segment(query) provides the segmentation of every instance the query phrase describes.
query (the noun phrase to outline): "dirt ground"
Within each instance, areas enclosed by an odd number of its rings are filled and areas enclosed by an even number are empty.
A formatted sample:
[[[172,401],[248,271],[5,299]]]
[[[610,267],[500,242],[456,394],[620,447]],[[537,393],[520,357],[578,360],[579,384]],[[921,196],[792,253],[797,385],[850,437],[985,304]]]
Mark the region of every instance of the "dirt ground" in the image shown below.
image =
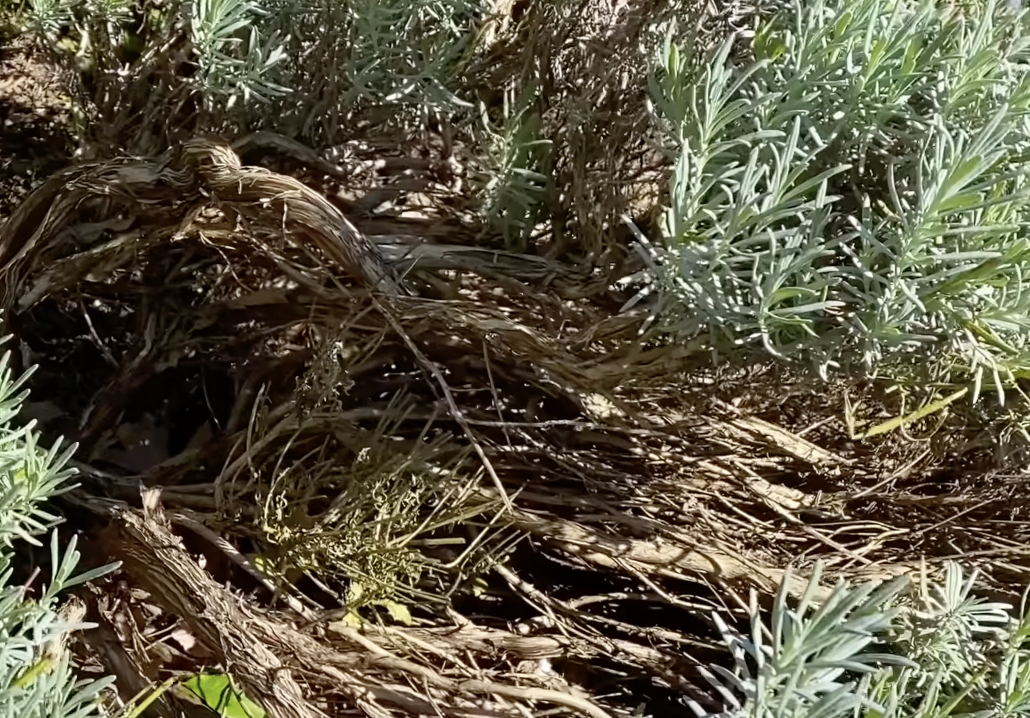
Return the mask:
[[[58,76],[24,38],[10,40],[0,35],[0,218],[6,217],[37,183],[68,164],[74,151],[74,143],[68,129],[68,104],[63,100]]]

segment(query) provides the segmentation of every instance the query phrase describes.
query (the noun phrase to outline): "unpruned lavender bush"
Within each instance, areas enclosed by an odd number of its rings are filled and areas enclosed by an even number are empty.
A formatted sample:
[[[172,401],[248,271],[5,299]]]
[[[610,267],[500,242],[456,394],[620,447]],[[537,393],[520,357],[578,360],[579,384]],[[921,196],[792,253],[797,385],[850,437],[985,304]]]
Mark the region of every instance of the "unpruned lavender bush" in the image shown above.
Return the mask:
[[[661,298],[656,313],[664,330],[721,354],[755,352],[815,368],[825,377],[839,372],[881,378],[942,406],[966,395],[976,404],[987,394],[1019,416],[1012,424],[1024,433],[1030,414],[1022,381],[1030,375],[1030,184],[1030,25],[1027,13],[1000,2],[944,3],[913,0],[797,0],[763,12],[752,31],[738,34],[704,57],[672,26],[652,76],[653,111],[675,165],[663,225],[663,243],[647,252]]]
[[[942,581],[922,575],[915,582],[904,578],[881,584],[838,584],[824,601],[815,600],[820,572],[816,571],[803,598],[793,602],[782,587],[769,615],[763,613],[752,599],[750,632],[743,635],[716,617],[725,642],[735,661],[734,671],[715,666],[705,676],[722,697],[725,709],[717,714],[721,718],[975,718],[1026,716],[1030,711],[1030,615],[1026,600],[1014,616],[1009,605],[985,601],[974,596],[977,574],[965,575],[959,564],[947,564]],[[713,716],[692,703],[698,716]]]
[[[74,447],[43,449],[33,423],[18,427],[14,424],[27,393],[22,390],[28,374],[14,379],[8,362],[9,353],[0,358],[0,716],[15,718],[82,718],[101,714],[100,697],[110,680],[78,680],[72,666],[70,654],[63,644],[69,632],[89,627],[85,624],[69,622],[60,604],[60,595],[69,588],[102,575],[115,568],[108,566],[76,575],[75,571],[79,558],[74,539],[62,548],[55,533],[51,534],[50,547],[52,575],[42,585],[23,586],[12,582],[12,558],[20,543],[41,545],[37,537],[52,529],[60,520],[45,510],[45,502],[69,488],[73,472],[66,467]]]

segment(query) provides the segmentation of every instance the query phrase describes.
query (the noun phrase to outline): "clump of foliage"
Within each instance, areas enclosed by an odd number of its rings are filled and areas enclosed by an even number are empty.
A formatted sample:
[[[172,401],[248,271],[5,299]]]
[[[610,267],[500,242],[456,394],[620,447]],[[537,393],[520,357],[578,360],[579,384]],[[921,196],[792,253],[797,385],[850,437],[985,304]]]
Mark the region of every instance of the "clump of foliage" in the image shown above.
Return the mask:
[[[265,15],[260,22],[265,31],[287,38],[286,59],[281,72],[282,83],[294,91],[255,120],[264,128],[296,136],[320,146],[339,142],[341,134],[352,124],[386,123],[394,129],[423,128],[431,119],[472,105],[458,96],[458,82],[463,58],[473,37],[477,19],[483,14],[486,4],[479,0],[393,0],[384,3],[373,0],[328,0],[300,5],[293,0],[264,0]]]
[[[204,0],[188,3],[177,0],[153,0],[137,4],[128,0],[29,0],[22,21],[41,46],[49,50],[63,72],[64,87],[71,101],[76,131],[83,146],[93,153],[128,151],[135,153],[156,153],[202,129],[219,129],[239,119],[242,108],[263,104],[290,91],[278,81],[285,57],[283,36],[266,30],[259,21],[268,14],[259,0]]]
[[[148,0],[140,4],[124,0],[30,0],[25,24],[74,71],[67,86],[93,136],[89,139],[141,151],[161,151],[159,140],[174,139],[175,130],[269,129],[315,141],[337,136],[345,124],[358,120],[360,112],[386,108],[403,120],[425,122],[431,113],[469,105],[458,100],[453,92],[460,61],[482,3],[471,0],[423,0],[387,3],[354,0],[298,4],[292,0]],[[142,110],[154,137],[119,126],[113,131],[96,125],[134,115],[137,125]]]
[[[479,476],[468,467],[469,450],[457,447],[449,433],[439,433],[428,423],[415,441],[399,440],[396,435],[412,408],[399,397],[389,405],[391,418],[384,418],[372,432],[339,423],[334,412],[343,412],[332,397],[348,381],[334,350],[324,352],[304,382],[303,395],[311,398],[283,417],[256,416],[255,439],[248,453],[233,467],[253,472],[252,479],[268,486],[257,495],[258,518],[265,550],[254,561],[286,591],[302,572],[318,581],[325,590],[335,592],[341,604],[352,611],[377,605],[401,620],[408,620],[407,606],[437,604],[477,575],[499,554],[493,540],[496,529],[487,520],[474,541],[451,535],[454,530],[484,512],[499,512],[499,504],[479,493]],[[323,433],[333,426],[335,442],[325,442]],[[229,491],[232,502],[253,500],[245,492],[239,499]]]
[[[1009,606],[975,597],[976,573],[966,576],[957,563],[946,566],[943,582],[922,575],[914,587],[905,577],[881,585],[839,583],[822,602],[815,600],[820,574],[817,569],[804,596],[793,606],[782,587],[773,606],[768,626],[762,622],[762,613],[752,600],[750,635],[744,635],[717,619],[724,639],[734,658],[735,671],[717,667],[704,673],[722,697],[726,708],[719,716],[766,718],[835,718],[847,715],[866,718],[927,718],[1024,715],[1028,709],[1027,690],[1030,686],[1030,609],[1025,600],[1018,616],[1013,616]],[[706,714],[695,704],[695,713]]]
[[[648,145],[647,58],[663,17],[702,22],[705,4],[684,0],[624,4],[551,2],[498,4],[479,0],[318,0],[310,4],[288,0],[142,0],[25,0],[27,25],[60,62],[83,152],[96,156],[155,155],[197,134],[214,131],[234,138],[258,129],[279,133],[339,159],[367,154],[430,157],[446,163],[447,186],[461,193],[460,199],[427,193],[437,213],[452,214],[460,206],[512,251],[537,251],[608,270],[628,254],[618,217],[648,210],[660,180],[660,160]]]
[[[83,718],[100,713],[99,695],[111,681],[77,680],[63,643],[69,632],[91,626],[69,621],[59,604],[60,594],[74,586],[109,572],[110,566],[74,575],[79,556],[73,541],[62,551],[55,532],[50,543],[50,563],[53,573],[46,586],[13,583],[12,559],[19,541],[41,546],[36,537],[54,527],[60,520],[45,510],[45,502],[69,488],[68,480],[74,473],[66,467],[74,447],[62,450],[59,445],[47,450],[41,449],[33,423],[18,427],[15,420],[27,394],[22,391],[27,373],[14,380],[6,353],[0,361],[0,715],[28,718]]]
[[[838,371],[880,378],[909,391],[926,388],[920,401],[940,406],[967,394],[975,402],[988,392],[1013,412],[1027,414],[1021,381],[1030,375],[1030,294],[1025,290],[1030,261],[1027,152],[1030,148],[1030,49],[1027,14],[992,0],[970,7],[912,0],[823,0],[787,3],[704,58],[671,27],[652,78],[653,107],[675,165],[662,225],[665,244],[649,253],[662,296],[658,312],[668,330],[681,337],[701,339],[717,353],[757,350],[782,360],[814,365],[823,377]]]
[[[489,149],[483,184],[483,212],[489,223],[500,231],[509,249],[525,252],[532,235],[543,218],[544,198],[549,188],[548,166],[551,142],[541,136],[540,113],[534,106],[537,92],[525,92],[513,101],[506,97],[497,128],[493,127],[489,117],[484,117],[484,127]]]
[[[260,562],[274,577],[301,570],[318,577],[328,586],[340,586],[344,604],[353,608],[379,603],[392,607],[397,603],[425,603],[440,599],[424,589],[424,579],[439,572],[439,563],[418,548],[432,545],[433,533],[458,523],[468,509],[460,500],[470,494],[470,479],[463,488],[445,469],[433,471],[432,458],[448,448],[440,438],[412,447],[411,454],[372,437],[371,446],[325,458],[316,471],[300,475],[282,470],[261,500],[261,531],[269,549]],[[335,495],[333,502],[321,507],[318,495]]]

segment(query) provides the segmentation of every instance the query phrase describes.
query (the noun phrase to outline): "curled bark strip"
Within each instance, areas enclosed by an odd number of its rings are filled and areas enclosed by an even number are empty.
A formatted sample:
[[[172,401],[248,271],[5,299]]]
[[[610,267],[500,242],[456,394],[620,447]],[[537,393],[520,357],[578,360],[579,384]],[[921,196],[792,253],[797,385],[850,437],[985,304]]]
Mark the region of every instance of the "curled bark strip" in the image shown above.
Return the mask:
[[[169,530],[167,520],[157,504],[157,492],[152,492],[144,499],[148,509],[143,514],[130,510],[115,509],[120,537],[118,554],[124,561],[124,566],[148,591],[185,620],[196,637],[220,656],[229,671],[238,677],[249,695],[254,696],[270,715],[279,718],[320,718],[321,712],[308,703],[290,668],[259,639],[261,631],[257,629],[262,620],[248,611],[241,600],[213,582],[190,558]]]
[[[298,180],[262,169],[242,166],[239,157],[227,144],[207,139],[193,139],[155,159],[130,158],[83,165],[60,172],[38,188],[0,228],[0,274],[5,308],[14,308],[26,294],[26,283],[61,261],[94,253],[93,264],[123,263],[134,256],[145,238],[164,233],[166,242],[168,227],[184,231],[193,218],[213,207],[268,230],[280,232],[299,247],[315,252],[364,284],[392,295],[403,291],[391,266],[385,262],[374,244],[354,227],[333,204]],[[80,277],[61,278],[50,273],[45,278],[55,289]],[[31,295],[36,302],[49,288],[34,286]],[[70,271],[82,262],[68,264]]]
[[[374,288],[394,295],[402,292],[397,279],[384,262],[376,246],[365,237],[324,197],[295,179],[258,168],[242,167],[238,156],[230,147],[203,139],[195,139],[184,144],[183,156],[193,175],[201,180],[201,187],[220,200],[231,204],[232,209],[258,222],[270,215],[282,223],[287,232],[319,249],[336,264]]]
[[[259,131],[247,135],[235,141],[231,148],[244,157],[250,150],[265,149],[277,151],[295,159],[327,175],[346,180],[349,175],[346,169],[326,160],[317,152],[303,144],[280,134],[267,131]]]

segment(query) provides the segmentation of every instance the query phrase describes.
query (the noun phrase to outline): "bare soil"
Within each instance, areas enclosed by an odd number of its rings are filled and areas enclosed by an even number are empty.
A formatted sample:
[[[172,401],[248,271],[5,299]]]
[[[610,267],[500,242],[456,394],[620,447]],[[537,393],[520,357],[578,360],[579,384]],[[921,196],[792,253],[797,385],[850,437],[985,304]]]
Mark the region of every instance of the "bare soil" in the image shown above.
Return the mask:
[[[33,48],[24,37],[9,39],[0,35],[0,218],[5,218],[33,187],[70,162],[75,146],[68,128],[68,105],[62,95],[58,76],[41,52]]]

